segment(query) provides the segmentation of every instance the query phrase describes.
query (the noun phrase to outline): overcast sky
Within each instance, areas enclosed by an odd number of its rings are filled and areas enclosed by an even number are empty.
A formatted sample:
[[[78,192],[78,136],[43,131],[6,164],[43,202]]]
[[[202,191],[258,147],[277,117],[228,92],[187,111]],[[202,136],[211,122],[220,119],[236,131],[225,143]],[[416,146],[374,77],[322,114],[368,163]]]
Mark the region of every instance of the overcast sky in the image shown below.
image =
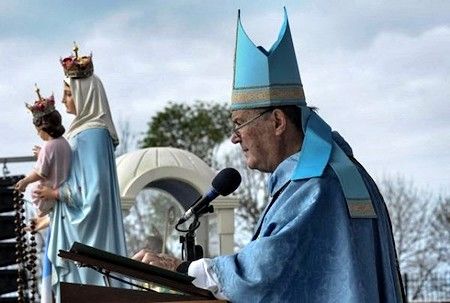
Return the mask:
[[[132,131],[139,134],[145,131],[150,118],[170,101],[187,102],[198,100],[227,102],[231,95],[234,45],[237,9],[241,8],[241,17],[244,28],[255,43],[268,49],[276,39],[283,19],[283,5],[287,9],[301,75],[308,104],[319,107],[319,114],[352,145],[355,155],[378,181],[384,176],[403,176],[422,188],[449,194],[450,180],[450,1],[164,1],[5,1],[0,2],[0,114],[0,157],[31,155],[32,145],[40,143],[24,105],[35,99],[34,82],[38,83],[45,97],[54,92],[57,100],[61,99],[63,74],[58,58],[70,55],[73,40],[78,42],[81,54],[93,53],[95,70],[105,84],[116,126],[121,121],[129,121]],[[11,173],[25,173],[28,167],[10,165]],[[69,126],[72,117],[64,115],[64,125]],[[62,103],[56,106],[63,112]]]

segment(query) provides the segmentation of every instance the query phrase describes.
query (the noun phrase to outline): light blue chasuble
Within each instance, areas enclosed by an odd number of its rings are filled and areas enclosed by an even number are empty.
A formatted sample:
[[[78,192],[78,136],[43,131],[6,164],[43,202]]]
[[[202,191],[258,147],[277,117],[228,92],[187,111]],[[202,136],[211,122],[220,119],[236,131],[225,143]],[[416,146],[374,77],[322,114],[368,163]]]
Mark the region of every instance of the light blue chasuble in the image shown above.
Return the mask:
[[[113,145],[108,130],[103,128],[93,128],[82,131],[71,139],[70,143],[73,151],[72,156],[72,166],[68,179],[59,190],[60,200],[56,205],[51,217],[51,235],[49,243],[48,257],[52,263],[57,275],[53,278],[55,291],[59,303],[59,282],[104,285],[103,277],[91,268],[77,267],[72,261],[61,258],[57,256],[59,250],[69,250],[75,241],[126,257],[126,249],[119,191]],[[111,286],[121,286],[113,280]]]
[[[258,228],[259,232],[250,243],[239,252],[228,256],[220,256],[212,259],[212,268],[218,278],[222,292],[233,302],[344,302],[348,303],[375,302],[402,302],[397,263],[389,217],[383,200],[374,182],[358,163],[356,164],[370,195],[377,218],[351,218],[340,182],[331,167],[327,165],[321,177],[317,177],[290,181],[299,158],[299,152],[282,162],[271,175],[269,182],[269,190],[272,196],[279,194],[273,204],[262,214]],[[334,139],[352,159],[351,151],[341,137]]]

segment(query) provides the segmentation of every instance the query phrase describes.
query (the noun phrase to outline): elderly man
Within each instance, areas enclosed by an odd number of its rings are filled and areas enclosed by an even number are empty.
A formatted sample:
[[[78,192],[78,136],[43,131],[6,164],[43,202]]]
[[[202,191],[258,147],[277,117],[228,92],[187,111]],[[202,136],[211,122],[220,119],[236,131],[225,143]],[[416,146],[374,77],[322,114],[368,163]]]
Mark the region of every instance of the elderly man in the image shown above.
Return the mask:
[[[306,103],[291,37],[286,11],[285,20],[278,39],[269,51],[255,46],[245,33],[238,17],[232,102],[232,119],[235,125],[232,142],[241,146],[249,168],[271,173],[268,184],[271,200],[263,213],[251,242],[239,252],[228,256],[221,256],[211,259],[205,258],[189,263],[180,261],[144,250],[136,254],[134,259],[186,273],[196,278],[193,283],[214,293],[216,297],[236,302],[402,302],[404,298],[389,218],[383,199],[373,181],[363,168],[354,158],[348,144],[321,119]]]

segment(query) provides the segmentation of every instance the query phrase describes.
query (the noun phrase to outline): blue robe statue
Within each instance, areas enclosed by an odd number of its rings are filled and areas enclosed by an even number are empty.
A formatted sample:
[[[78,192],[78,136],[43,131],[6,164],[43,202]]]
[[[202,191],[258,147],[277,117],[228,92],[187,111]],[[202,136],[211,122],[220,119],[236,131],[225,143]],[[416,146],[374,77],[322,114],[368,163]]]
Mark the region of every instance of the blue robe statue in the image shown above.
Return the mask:
[[[104,285],[103,276],[89,268],[77,267],[74,262],[57,257],[59,250],[69,250],[75,241],[126,257],[126,249],[115,160],[112,139],[107,128],[89,128],[78,133],[69,140],[73,151],[72,158],[72,168],[68,179],[59,190],[60,194],[60,201],[56,205],[51,217],[51,234],[48,251],[48,256],[56,273],[53,277],[53,286],[59,302],[59,283],[64,282]],[[121,286],[113,281],[112,286]]]

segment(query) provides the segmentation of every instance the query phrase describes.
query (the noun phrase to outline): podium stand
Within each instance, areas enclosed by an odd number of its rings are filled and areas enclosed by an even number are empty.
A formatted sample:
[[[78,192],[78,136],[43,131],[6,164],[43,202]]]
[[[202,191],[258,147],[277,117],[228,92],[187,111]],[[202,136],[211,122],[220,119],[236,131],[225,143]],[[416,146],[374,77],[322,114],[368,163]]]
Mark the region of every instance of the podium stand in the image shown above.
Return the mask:
[[[191,282],[194,278],[186,275],[143,263],[132,259],[117,255],[76,242],[69,251],[60,250],[58,255],[63,258],[71,260],[75,262],[80,266],[84,266],[92,268],[103,274],[106,281],[114,277],[118,277],[122,279],[132,279],[157,284],[172,292],[159,292],[150,289],[142,290],[137,290],[102,286],[86,285],[71,283],[61,283],[60,288],[62,303],[89,302],[101,303],[105,302],[120,303],[131,302],[136,303],[159,302],[212,302],[216,303],[225,301],[217,300],[209,291],[195,287]]]

